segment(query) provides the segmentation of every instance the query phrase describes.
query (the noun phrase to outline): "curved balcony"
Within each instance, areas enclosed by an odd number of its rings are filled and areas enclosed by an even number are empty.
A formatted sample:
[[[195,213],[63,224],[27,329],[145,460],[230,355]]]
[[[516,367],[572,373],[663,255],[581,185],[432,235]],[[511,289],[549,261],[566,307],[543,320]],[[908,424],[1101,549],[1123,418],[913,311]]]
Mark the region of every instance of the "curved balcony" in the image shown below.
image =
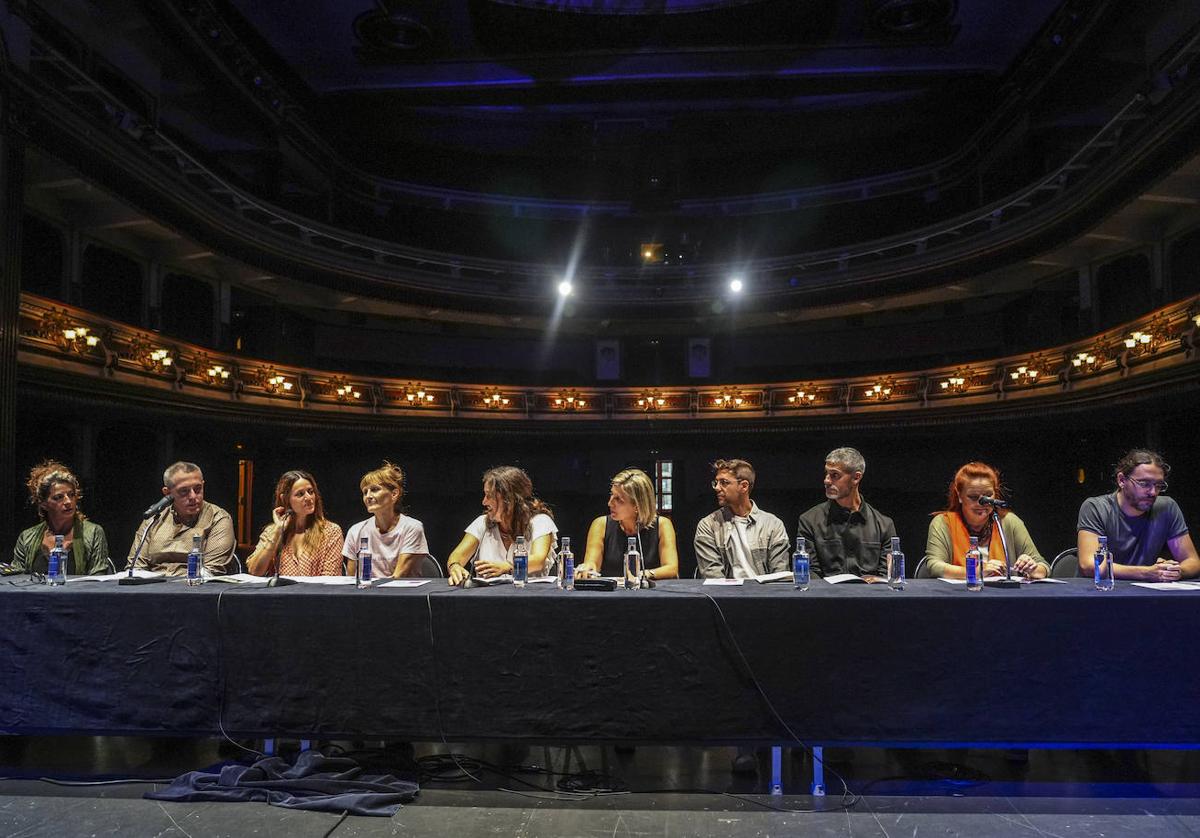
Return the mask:
[[[1197,345],[1200,341],[1200,296],[1161,309],[1135,321],[1072,344],[982,362],[849,378],[648,388],[578,386],[522,387],[357,376],[214,353],[41,297],[22,294],[18,354],[24,387],[70,390],[83,398],[100,397],[154,411],[195,410],[236,418],[253,416],[290,424],[409,426],[462,430],[486,422],[539,433],[554,427],[621,433],[648,421],[681,432],[709,432],[720,422],[749,428],[927,425],[974,419],[1023,417],[1039,413],[1089,409],[1108,399],[1137,400],[1197,387]]]

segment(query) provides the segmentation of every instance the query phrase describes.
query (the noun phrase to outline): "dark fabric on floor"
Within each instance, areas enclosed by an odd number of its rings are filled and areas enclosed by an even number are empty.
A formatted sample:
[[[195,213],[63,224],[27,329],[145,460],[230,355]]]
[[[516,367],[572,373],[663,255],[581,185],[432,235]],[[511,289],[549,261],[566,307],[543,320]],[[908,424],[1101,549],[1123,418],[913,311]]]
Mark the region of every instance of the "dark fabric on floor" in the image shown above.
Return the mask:
[[[353,759],[325,757],[321,752],[311,750],[300,753],[293,766],[278,757],[265,758],[249,766],[227,765],[218,773],[190,772],[178,778],[167,788],[145,793],[147,799],[177,802],[264,802],[285,808],[336,813],[390,817],[416,797],[419,787],[416,783],[400,780],[390,775],[366,775]]]

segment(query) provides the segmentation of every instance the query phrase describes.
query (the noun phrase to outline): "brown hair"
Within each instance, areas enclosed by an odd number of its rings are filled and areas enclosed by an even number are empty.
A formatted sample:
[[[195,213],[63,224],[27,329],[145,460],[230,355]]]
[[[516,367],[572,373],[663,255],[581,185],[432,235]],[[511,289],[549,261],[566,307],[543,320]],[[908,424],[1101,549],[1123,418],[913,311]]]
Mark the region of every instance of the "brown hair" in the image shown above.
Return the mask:
[[[29,496],[29,503],[37,509],[40,518],[45,518],[45,511],[40,506],[49,499],[53,484],[62,483],[69,485],[74,489],[76,506],[75,517],[77,521],[85,518],[79,506],[83,496],[82,486],[78,478],[67,466],[56,460],[47,459],[31,468],[26,483]]]
[[[314,512],[301,539],[301,545],[306,553],[310,555],[321,546],[326,525],[322,498],[316,480],[310,473],[300,470],[289,470],[282,475],[276,485],[274,495],[274,506],[290,510],[290,495],[295,482],[302,479],[307,481],[312,485],[314,493]],[[294,514],[286,522],[282,536],[284,543],[294,533],[296,523]]]
[[[715,475],[721,471],[730,471],[737,480],[746,480],[750,489],[754,489],[755,479],[755,470],[749,462],[741,459],[718,459],[710,465]]]
[[[394,505],[394,512],[398,514],[402,512],[403,502],[406,486],[406,477],[401,467],[385,460],[381,466],[364,474],[360,481],[360,491],[371,485],[379,485],[390,490],[399,491],[400,495]]]
[[[552,515],[550,508],[534,496],[531,480],[525,471],[515,466],[499,466],[490,469],[484,473],[482,480],[485,490],[490,489],[501,499],[508,510],[509,519],[506,523],[511,534],[529,536],[529,523],[536,514]]]

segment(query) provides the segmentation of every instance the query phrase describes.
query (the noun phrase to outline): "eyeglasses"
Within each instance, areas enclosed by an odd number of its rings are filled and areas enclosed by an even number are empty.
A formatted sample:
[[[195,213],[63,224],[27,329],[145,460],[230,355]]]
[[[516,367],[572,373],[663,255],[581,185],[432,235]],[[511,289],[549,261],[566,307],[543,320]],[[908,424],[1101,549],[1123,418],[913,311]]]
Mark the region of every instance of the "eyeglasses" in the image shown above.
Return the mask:
[[[987,496],[984,494],[967,494],[963,496],[963,498],[977,504],[981,497]]]
[[[724,488],[735,485],[742,481],[736,480],[732,480],[725,478],[720,479],[716,479],[712,481],[711,485],[713,489]]]
[[[1149,479],[1139,479],[1126,476],[1126,479],[1135,485],[1143,491],[1147,491],[1153,487],[1160,494],[1166,493],[1168,489],[1168,483],[1164,481],[1153,481]]]

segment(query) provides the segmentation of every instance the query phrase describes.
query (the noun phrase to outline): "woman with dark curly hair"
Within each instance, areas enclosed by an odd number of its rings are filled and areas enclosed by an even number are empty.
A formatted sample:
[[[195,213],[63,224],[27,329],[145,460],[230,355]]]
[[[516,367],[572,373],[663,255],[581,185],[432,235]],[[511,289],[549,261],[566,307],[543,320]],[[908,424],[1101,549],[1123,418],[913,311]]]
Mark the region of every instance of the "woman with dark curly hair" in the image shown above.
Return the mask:
[[[67,553],[66,568],[67,575],[91,575],[109,573],[109,552],[105,533],[102,527],[86,519],[79,507],[83,494],[79,479],[66,465],[54,460],[46,460],[31,469],[26,483],[30,504],[36,507],[41,521],[20,534],[13,549],[12,568],[17,571],[43,573],[47,571],[49,554],[58,536],[62,536]]]
[[[463,538],[447,560],[447,578],[450,585],[463,585],[472,574],[467,565],[473,564],[474,575],[490,578],[512,573],[515,541],[518,536],[523,536],[528,546],[528,575],[532,577],[543,576],[553,564],[552,552],[557,528],[547,506],[533,494],[532,482],[526,472],[514,466],[498,466],[487,471],[483,476],[483,514],[479,515],[465,530]]]

